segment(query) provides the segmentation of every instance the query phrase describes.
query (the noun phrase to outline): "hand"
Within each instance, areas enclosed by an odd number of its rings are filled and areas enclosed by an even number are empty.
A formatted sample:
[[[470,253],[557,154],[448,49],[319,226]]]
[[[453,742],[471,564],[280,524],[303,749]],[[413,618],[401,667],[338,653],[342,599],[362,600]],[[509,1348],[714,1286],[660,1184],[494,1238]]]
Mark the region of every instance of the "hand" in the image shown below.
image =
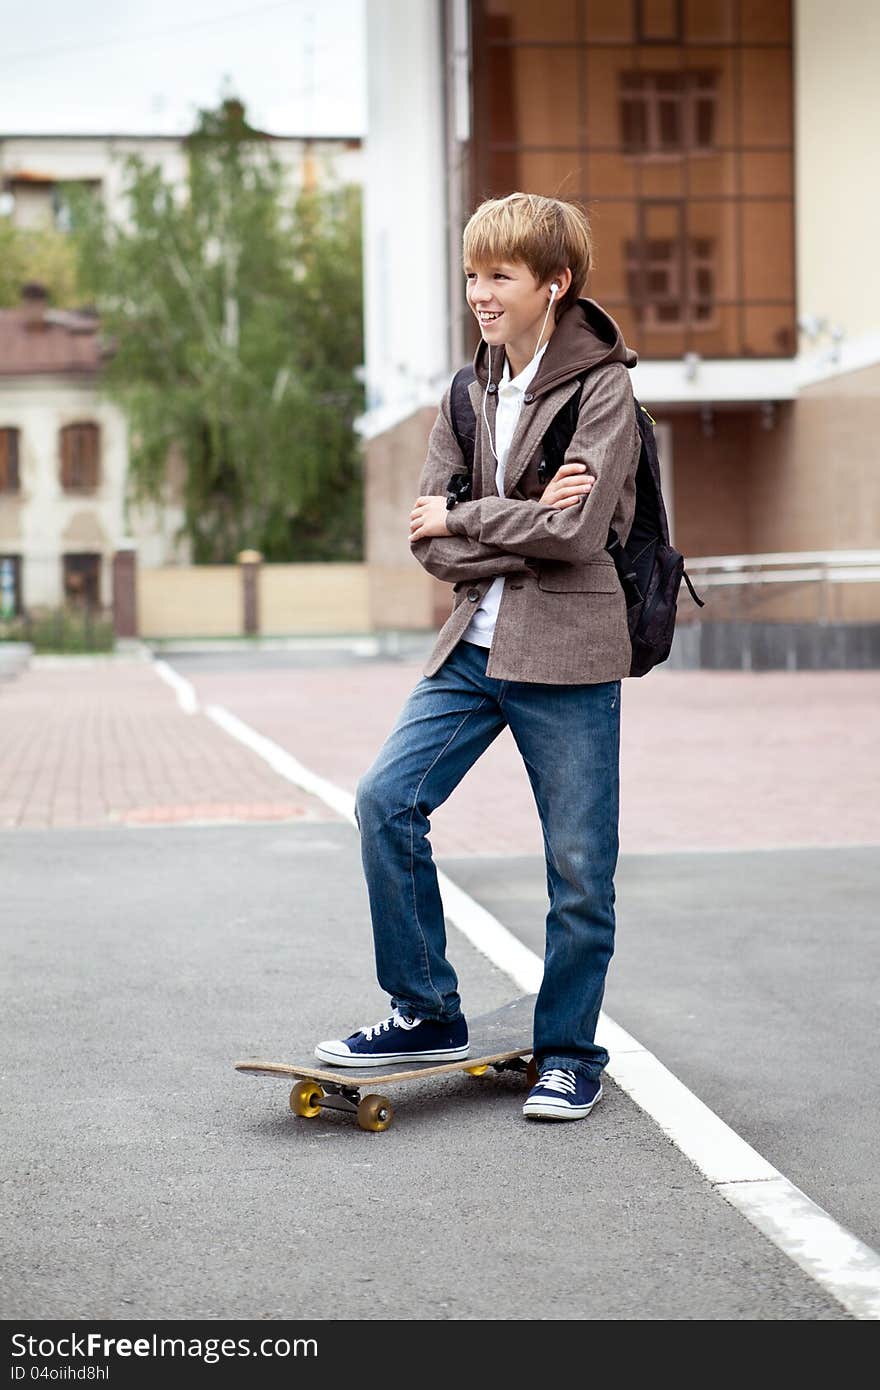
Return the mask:
[[[541,503],[561,509],[572,506],[588,495],[596,479],[591,475],[586,473],[586,465],[579,463],[562,464],[548,484],[540,499]]]
[[[447,508],[445,496],[418,497],[410,517],[410,543],[420,539],[451,534],[446,525]]]

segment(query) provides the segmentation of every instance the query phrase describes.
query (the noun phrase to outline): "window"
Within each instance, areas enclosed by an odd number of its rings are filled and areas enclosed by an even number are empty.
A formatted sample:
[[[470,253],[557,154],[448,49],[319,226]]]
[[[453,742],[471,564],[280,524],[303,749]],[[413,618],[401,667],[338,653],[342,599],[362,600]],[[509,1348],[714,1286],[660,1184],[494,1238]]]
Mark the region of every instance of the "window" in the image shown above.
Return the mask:
[[[668,238],[650,238],[643,241],[631,238],[626,243],[628,297],[636,307],[637,318],[642,325],[651,324],[680,323],[683,311],[680,266],[680,243]]]
[[[71,186],[77,187],[89,195],[91,201],[97,204],[100,200],[102,185],[99,179],[84,179],[59,182],[51,184],[51,205],[53,225],[59,230],[66,233],[74,229],[74,221],[68,191]]]
[[[715,242],[709,237],[628,239],[625,243],[626,253],[628,298],[634,306],[638,323],[644,328],[661,328],[665,325],[704,325],[713,321],[715,308]]]
[[[100,606],[100,585],[101,555],[94,553],[65,554],[62,558],[63,568],[63,582],[65,602],[74,606],[92,609]]]
[[[11,493],[18,492],[20,487],[19,464],[19,431],[15,428],[0,428],[0,493]]]
[[[711,69],[624,71],[619,73],[621,144],[625,154],[714,149],[719,73]]]
[[[99,486],[99,432],[97,424],[85,422],[71,424],[61,429],[61,480],[64,491],[75,492],[93,491]]]
[[[0,492],[18,492],[19,485],[18,470],[18,430],[0,430]]]
[[[0,556],[0,620],[13,618],[21,614],[22,608],[21,583],[21,556],[4,554]]]

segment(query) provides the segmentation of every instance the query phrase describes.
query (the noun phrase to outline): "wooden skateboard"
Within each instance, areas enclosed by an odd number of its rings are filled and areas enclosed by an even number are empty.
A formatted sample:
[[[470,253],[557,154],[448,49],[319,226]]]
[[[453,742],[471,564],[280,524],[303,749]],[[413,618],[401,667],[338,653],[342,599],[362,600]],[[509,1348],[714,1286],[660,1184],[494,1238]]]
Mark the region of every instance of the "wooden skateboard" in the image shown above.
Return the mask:
[[[392,1123],[394,1111],[388,1098],[371,1090],[362,1096],[363,1088],[458,1072],[483,1076],[491,1067],[496,1071],[518,1071],[526,1073],[530,1086],[537,1082],[537,1073],[532,1056],[532,1026],[536,994],[518,998],[492,1012],[478,1017],[469,1024],[469,1056],[450,1062],[421,1062],[390,1064],[387,1070],[378,1067],[340,1067],[317,1063],[315,1059],[289,1063],[279,1063],[255,1059],[236,1062],[234,1067],[241,1072],[298,1078],[290,1093],[289,1104],[294,1114],[303,1118],[315,1118],[323,1108],[354,1112],[361,1129],[377,1132],[386,1130]]]

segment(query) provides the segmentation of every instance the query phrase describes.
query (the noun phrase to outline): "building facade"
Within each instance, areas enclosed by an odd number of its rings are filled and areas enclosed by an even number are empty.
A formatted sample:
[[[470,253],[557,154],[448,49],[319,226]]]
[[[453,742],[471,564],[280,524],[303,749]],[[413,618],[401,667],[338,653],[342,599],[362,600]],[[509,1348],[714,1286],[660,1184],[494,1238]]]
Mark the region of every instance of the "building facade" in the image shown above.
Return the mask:
[[[689,558],[871,550],[879,546],[880,478],[874,464],[880,409],[880,281],[873,270],[880,201],[872,144],[880,113],[874,58],[880,44],[880,9],[870,0],[846,0],[832,12],[819,0],[427,0],[367,0],[369,124],[365,209],[368,410],[363,422],[367,459],[367,544],[376,624],[440,622],[451,604],[448,589],[420,573],[409,557],[407,521],[439,395],[478,341],[464,299],[460,255],[461,226],[481,199],[518,190],[575,198],[589,208],[596,262],[587,292],[613,314],[640,360],[632,375],[634,391],[656,419],[674,542]],[[815,595],[790,584],[751,591],[752,617],[816,617]],[[880,584],[835,584],[831,618],[880,621]]]
[[[142,563],[153,566],[187,559],[187,550],[176,537],[184,515],[174,495],[175,466],[169,471],[169,496],[162,507],[127,508],[128,433],[125,415],[99,390],[102,361],[99,321],[94,315],[51,309],[40,286],[29,286],[19,307],[0,311],[0,617],[57,609],[67,602],[101,610],[112,603],[112,560],[118,549],[135,544]]]
[[[64,230],[69,226],[64,184],[81,183],[100,196],[114,221],[125,220],[125,159],[135,154],[161,170],[164,181],[175,186],[185,186],[188,165],[185,140],[169,136],[105,135],[17,135],[0,136],[0,210],[19,228],[55,227]],[[274,155],[282,163],[292,188],[328,187],[361,182],[362,151],[360,138],[310,138],[273,136],[268,138]]]

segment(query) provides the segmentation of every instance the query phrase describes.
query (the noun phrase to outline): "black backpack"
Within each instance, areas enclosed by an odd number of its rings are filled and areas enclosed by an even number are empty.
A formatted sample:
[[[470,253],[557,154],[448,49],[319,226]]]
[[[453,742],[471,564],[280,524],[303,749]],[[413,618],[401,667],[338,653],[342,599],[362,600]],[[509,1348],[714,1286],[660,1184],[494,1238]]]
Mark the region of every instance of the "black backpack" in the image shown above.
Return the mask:
[[[669,657],[674,633],[679,588],[683,577],[696,604],[704,606],[686,574],[684,557],[670,545],[667,515],[661,491],[660,468],[653,427],[655,421],[637,400],[634,404],[641,445],[636,477],[636,504],[633,522],[625,548],[611,527],[605,547],[614,560],[627,602],[627,616],[632,649],[631,676],[641,676]],[[447,486],[447,507],[471,497],[476,422],[468,388],[476,377],[470,365],[458,371],[453,379],[450,404],[453,429],[469,471],[452,475]],[[542,459],[538,469],[539,481],[545,486],[561,466],[577,425],[585,373],[577,390],[556,415],[542,438]]]

